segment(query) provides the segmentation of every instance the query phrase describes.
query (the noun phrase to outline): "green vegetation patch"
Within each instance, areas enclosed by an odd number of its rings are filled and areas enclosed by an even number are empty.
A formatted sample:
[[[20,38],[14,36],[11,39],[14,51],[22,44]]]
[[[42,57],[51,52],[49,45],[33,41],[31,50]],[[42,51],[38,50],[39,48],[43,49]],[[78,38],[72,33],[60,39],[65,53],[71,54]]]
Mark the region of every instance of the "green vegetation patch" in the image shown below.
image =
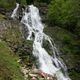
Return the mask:
[[[6,9],[4,10],[8,10],[14,7],[16,2],[16,0],[0,0],[0,7]]]
[[[20,70],[20,65],[17,63],[18,57],[14,56],[14,54],[10,49],[5,42],[1,41],[0,42],[0,80],[24,80],[23,77],[23,76]]]
[[[56,25],[64,28],[72,32],[74,32],[78,35],[80,35],[78,30],[80,30],[80,24],[79,26],[80,20],[80,14],[79,16],[80,12],[80,1],[78,0],[52,0],[50,4],[49,5],[47,16],[48,17],[48,21],[49,25]]]

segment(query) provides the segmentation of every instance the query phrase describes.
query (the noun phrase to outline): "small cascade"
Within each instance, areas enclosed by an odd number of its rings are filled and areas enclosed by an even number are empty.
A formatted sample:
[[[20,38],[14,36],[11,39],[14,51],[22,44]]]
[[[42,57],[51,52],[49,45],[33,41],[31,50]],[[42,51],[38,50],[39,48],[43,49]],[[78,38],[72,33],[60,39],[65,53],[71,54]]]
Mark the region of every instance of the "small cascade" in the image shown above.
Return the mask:
[[[30,5],[26,8],[25,9],[21,22],[23,24],[27,27],[28,31],[28,36],[26,36],[26,39],[29,40],[33,40],[33,52],[34,58],[35,56],[37,60],[39,65],[39,69],[45,73],[49,74],[53,76],[55,75],[57,78],[57,80],[70,80],[70,78],[68,76],[67,72],[67,68],[63,61],[60,57],[59,55],[61,54],[59,53],[57,47],[56,49],[55,43],[52,43],[52,38],[47,35],[43,32],[44,26],[41,21],[41,18],[39,14],[39,9],[33,5]],[[53,56],[50,56],[49,54],[43,46],[43,41],[44,39],[48,41],[51,47],[52,53],[53,51]],[[18,9],[19,5],[18,3],[14,11],[13,12],[12,16],[11,17],[13,16],[13,18],[15,17],[17,9]]]
[[[11,14],[11,18],[13,18],[13,19],[17,17],[17,11],[19,7],[19,5],[20,4],[16,3],[16,7],[13,11],[12,16]]]

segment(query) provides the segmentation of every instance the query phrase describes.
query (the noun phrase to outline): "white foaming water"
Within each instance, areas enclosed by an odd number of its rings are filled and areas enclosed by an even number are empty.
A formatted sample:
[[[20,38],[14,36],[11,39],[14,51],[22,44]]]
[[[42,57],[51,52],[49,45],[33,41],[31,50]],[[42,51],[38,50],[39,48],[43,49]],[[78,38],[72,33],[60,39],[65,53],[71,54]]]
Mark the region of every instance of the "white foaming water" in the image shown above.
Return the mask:
[[[19,7],[19,5],[20,4],[16,3],[16,7],[13,11],[12,16],[11,14],[11,18],[13,18],[17,17],[17,11]]]
[[[70,79],[67,74],[67,69],[65,65],[59,56],[60,53],[58,51],[55,45],[55,43],[53,46],[52,39],[50,37],[43,32],[44,26],[41,21],[41,19],[39,15],[39,11],[38,8],[33,5],[29,5],[31,6],[28,6],[28,8],[26,8],[23,16],[21,22],[22,23],[27,27],[28,31],[28,38],[26,35],[28,41],[29,40],[33,40],[33,54],[38,60],[39,65],[39,69],[46,73],[51,75],[54,76],[54,74],[57,78],[57,80],[70,80]],[[43,41],[44,39],[48,41],[51,46],[51,49],[53,53],[53,57],[49,55],[45,48],[43,46]]]

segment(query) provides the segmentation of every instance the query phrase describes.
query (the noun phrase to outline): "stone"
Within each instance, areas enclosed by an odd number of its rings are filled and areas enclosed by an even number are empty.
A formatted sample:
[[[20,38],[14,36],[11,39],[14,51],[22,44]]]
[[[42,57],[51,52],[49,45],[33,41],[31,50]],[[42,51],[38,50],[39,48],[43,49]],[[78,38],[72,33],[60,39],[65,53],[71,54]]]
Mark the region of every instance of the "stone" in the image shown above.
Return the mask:
[[[31,74],[30,72],[29,76],[32,77],[37,77],[37,75],[35,74]]]
[[[34,78],[33,76],[31,80],[36,80],[35,76]]]
[[[39,72],[39,70],[35,68],[35,69],[32,70],[32,73],[38,74]]]

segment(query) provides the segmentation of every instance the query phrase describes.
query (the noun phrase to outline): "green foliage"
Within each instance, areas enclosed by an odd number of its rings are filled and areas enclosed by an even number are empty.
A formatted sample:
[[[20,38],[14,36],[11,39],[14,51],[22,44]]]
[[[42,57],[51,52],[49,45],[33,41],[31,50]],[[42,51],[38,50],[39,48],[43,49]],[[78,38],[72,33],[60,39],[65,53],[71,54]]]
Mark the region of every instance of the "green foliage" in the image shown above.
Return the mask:
[[[70,72],[70,74],[68,75],[70,75],[72,80],[79,80],[80,78],[80,73],[77,73],[77,72],[73,70],[74,71]]]
[[[48,18],[49,24],[54,25],[62,26],[63,27],[71,31],[74,31],[77,23],[80,18],[80,1],[78,0],[52,0],[49,6],[48,12],[48,16],[47,14]]]
[[[23,5],[27,5],[27,1],[25,0],[0,0],[0,7],[6,9],[4,10],[9,10],[13,8],[14,6],[15,8],[16,2],[19,3],[23,6]]]
[[[17,57],[14,55],[12,54],[14,54],[10,48],[9,48],[5,42],[1,41],[0,42],[0,80],[24,80],[24,78],[20,70],[20,65],[17,63],[18,57]]]
[[[16,0],[0,0],[0,7],[1,7],[7,10],[13,8],[11,7],[15,6]]]
[[[27,0],[16,0],[16,2],[22,5],[26,5],[27,4]]]
[[[26,5],[27,3],[27,1],[25,0],[21,0],[21,5]]]
[[[75,34],[79,36],[77,37],[80,37],[80,20],[79,20],[76,26],[75,30]]]

